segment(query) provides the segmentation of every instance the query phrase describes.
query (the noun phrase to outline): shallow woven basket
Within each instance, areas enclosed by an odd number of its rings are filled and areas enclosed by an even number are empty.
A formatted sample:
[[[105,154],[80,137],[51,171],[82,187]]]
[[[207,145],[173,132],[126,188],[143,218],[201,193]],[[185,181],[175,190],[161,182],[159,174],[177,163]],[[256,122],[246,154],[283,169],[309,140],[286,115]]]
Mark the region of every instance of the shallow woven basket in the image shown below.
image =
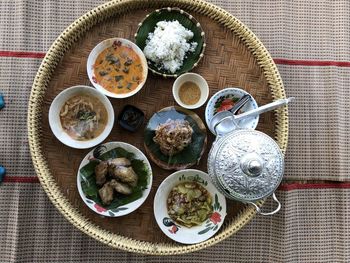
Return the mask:
[[[76,20],[56,39],[43,60],[34,81],[29,102],[28,117],[28,127],[30,150],[34,165],[42,186],[52,202],[65,217],[76,227],[90,236],[112,247],[134,252],[159,255],[165,255],[185,253],[203,249],[219,242],[235,233],[255,216],[255,209],[251,206],[247,206],[234,218],[226,223],[218,234],[206,241],[198,244],[190,245],[155,243],[140,241],[112,233],[99,227],[87,219],[77,210],[73,206],[64,195],[54,179],[42,150],[41,129],[42,108],[44,96],[49,82],[60,60],[75,41],[97,23],[106,20],[112,16],[119,15],[134,9],[157,8],[174,6],[205,15],[218,22],[238,36],[253,53],[261,68],[269,85],[273,99],[285,98],[285,93],[279,73],[270,55],[258,38],[244,25],[229,13],[218,7],[200,0],[147,1],[137,0],[112,1],[97,7]],[[288,115],[287,106],[275,111],[275,138],[284,154],[286,150],[288,135]],[[262,200],[259,205],[263,204]]]

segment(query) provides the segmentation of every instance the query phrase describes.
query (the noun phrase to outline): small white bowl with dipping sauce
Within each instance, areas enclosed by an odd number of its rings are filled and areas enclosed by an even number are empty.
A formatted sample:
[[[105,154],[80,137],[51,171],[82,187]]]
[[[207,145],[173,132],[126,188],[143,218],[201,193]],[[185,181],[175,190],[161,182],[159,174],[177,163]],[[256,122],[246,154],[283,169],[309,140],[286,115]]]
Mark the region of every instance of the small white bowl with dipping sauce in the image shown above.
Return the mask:
[[[181,75],[174,81],[172,90],[175,101],[182,107],[188,109],[195,109],[201,107],[205,103],[208,98],[209,94],[209,87],[205,79],[201,75],[194,73],[186,73]]]
[[[139,47],[128,39],[120,38],[111,38],[103,41],[96,45],[90,53],[87,62],[87,73],[92,85],[106,96],[114,98],[126,98],[134,95],[141,90],[146,82],[148,71],[148,65],[144,54]]]
[[[108,137],[111,131],[114,123],[114,110],[108,98],[100,92],[93,88],[88,86],[74,86],[64,90],[56,96],[51,105],[49,111],[49,125],[56,138],[64,144],[70,147],[78,149],[84,149],[93,147],[99,144]],[[87,126],[79,126],[88,123],[86,122],[91,122],[95,125],[92,134],[97,136],[86,140],[84,136],[82,139],[76,139],[71,137],[77,135],[78,127],[82,127],[80,131],[84,131]],[[67,100],[72,106],[77,104],[80,101],[78,97],[83,98],[92,98],[92,101],[81,99],[83,101],[92,103],[93,109],[94,110],[88,111],[79,110],[74,116],[73,113],[77,106],[71,108],[66,104]],[[70,112],[70,120],[76,121],[78,124],[70,126],[72,127],[70,131],[72,136],[68,135],[68,130],[62,126],[63,115],[66,111]],[[99,120],[94,119],[95,115],[98,116]]]

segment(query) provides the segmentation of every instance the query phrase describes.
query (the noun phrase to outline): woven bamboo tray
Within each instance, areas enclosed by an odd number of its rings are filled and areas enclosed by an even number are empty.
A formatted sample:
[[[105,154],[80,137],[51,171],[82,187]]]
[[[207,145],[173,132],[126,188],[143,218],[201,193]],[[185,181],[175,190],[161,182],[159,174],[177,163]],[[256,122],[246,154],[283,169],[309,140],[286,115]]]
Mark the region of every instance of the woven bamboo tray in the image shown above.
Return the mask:
[[[244,205],[238,202],[228,201],[228,213],[222,228],[215,236],[204,242],[193,245],[181,245],[170,240],[162,233],[156,224],[153,214],[153,198],[159,184],[170,172],[161,169],[152,163],[154,180],[150,196],[145,203],[135,212],[120,218],[102,218],[85,206],[78,193],[76,185],[76,175],[80,162],[89,150],[75,150],[61,144],[53,135],[48,125],[48,110],[53,99],[61,90],[74,85],[83,84],[90,85],[86,72],[86,63],[89,52],[98,42],[111,37],[124,37],[132,40],[138,24],[147,14],[156,8],[176,6],[192,14],[201,24],[206,34],[207,45],[203,59],[194,71],[204,76],[208,82],[211,95],[224,87],[240,87],[251,93],[260,105],[285,96],[283,85],[277,69],[267,50],[252,32],[237,19],[225,11],[211,4],[198,0],[152,1],[130,0],[109,2],[96,8],[79,18],[60,35],[46,54],[35,78],[29,102],[28,121],[29,143],[34,166],[42,186],[52,202],[65,217],[76,227],[90,236],[110,246],[133,252],[162,255],[186,253],[208,247],[234,234],[256,215],[253,207]],[[147,120],[157,111],[164,107],[176,104],[171,95],[172,79],[166,79],[150,74],[146,85],[136,96],[123,100],[111,99],[117,115],[125,104],[136,105],[145,112]],[[284,153],[287,147],[288,129],[287,107],[262,115],[257,129],[262,131],[275,138]],[[144,151],[143,144],[142,130],[134,134],[124,132],[116,124],[106,141],[123,141],[131,143]],[[210,135],[208,139],[208,147],[199,165],[192,168],[206,171],[206,161],[208,152],[214,138]],[[204,107],[195,111],[204,121]]]

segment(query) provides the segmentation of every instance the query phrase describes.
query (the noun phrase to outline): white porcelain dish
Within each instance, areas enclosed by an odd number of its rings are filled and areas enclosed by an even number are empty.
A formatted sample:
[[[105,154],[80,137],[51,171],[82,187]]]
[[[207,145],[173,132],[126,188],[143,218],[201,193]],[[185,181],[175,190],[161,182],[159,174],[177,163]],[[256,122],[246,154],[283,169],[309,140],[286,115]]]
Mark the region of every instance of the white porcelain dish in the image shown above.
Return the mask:
[[[98,90],[104,94],[109,97],[116,98],[126,98],[134,95],[141,90],[146,82],[148,73],[148,68],[147,61],[141,49],[135,44],[129,40],[122,38],[111,38],[105,40],[101,42],[96,46],[94,48],[90,53],[87,62],[87,73],[91,83]],[[102,51],[111,46],[115,45],[116,42],[118,46],[119,45],[126,46],[132,49],[140,57],[143,70],[143,76],[142,80],[137,87],[137,88],[127,93],[119,94],[111,92],[106,89],[102,86],[96,82],[96,78],[94,74],[94,65],[98,56]]]
[[[192,169],[188,169],[186,170],[178,171],[168,176],[159,186],[154,199],[154,214],[158,225],[165,235],[177,242],[185,244],[195,244],[206,240],[213,236],[219,230],[223,223],[226,213],[226,199],[215,187],[212,183],[210,177],[205,173],[201,171]],[[167,199],[169,194],[173,187],[183,182],[191,182],[195,181],[205,188],[211,195],[213,202],[213,212],[211,216],[200,225],[189,228],[185,226],[182,226],[172,220],[168,214],[167,205]]]
[[[186,73],[181,75],[174,81],[172,90],[173,96],[175,100],[181,107],[189,109],[195,109],[200,107],[207,101],[209,94],[209,87],[206,81],[201,75],[194,73]],[[195,83],[200,89],[201,93],[200,98],[198,102],[192,105],[188,105],[182,102],[179,96],[179,92],[180,88],[184,83],[189,81]]]
[[[104,95],[92,87],[79,85],[81,86],[74,86],[66,89],[57,95],[51,104],[49,111],[49,123],[50,127],[56,138],[66,145],[73,148],[82,149],[90,148],[95,146],[99,144],[105,140],[110,133],[114,124],[114,110],[108,98]],[[100,100],[106,109],[108,114],[108,120],[106,126],[101,134],[93,139],[89,140],[83,141],[76,140],[69,136],[63,129],[59,116],[61,109],[67,100],[74,96],[78,95],[80,94],[85,94],[90,95]]]
[[[98,204],[94,201],[86,196],[82,188],[82,183],[83,177],[81,173],[81,168],[88,164],[90,159],[93,155],[94,150],[91,150],[85,157],[80,164],[77,176],[77,185],[78,191],[82,199],[87,206],[92,210],[98,214],[109,217],[118,217],[126,215],[134,211],[138,208],[144,203],[148,196],[150,192],[152,185],[153,178],[151,166],[146,156],[142,152],[141,150],[130,144],[122,142],[111,142],[101,145],[105,147],[104,152],[106,152],[119,147],[129,152],[134,154],[134,158],[143,161],[148,171],[148,176],[147,187],[142,193],[142,197],[136,200],[126,204],[113,209],[107,209]]]

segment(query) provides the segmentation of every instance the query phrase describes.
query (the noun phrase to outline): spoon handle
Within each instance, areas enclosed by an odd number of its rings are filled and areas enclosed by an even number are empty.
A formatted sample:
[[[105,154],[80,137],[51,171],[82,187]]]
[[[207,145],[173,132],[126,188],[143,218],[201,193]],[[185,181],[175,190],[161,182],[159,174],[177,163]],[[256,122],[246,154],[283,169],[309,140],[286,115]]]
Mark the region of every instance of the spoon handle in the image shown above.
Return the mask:
[[[244,119],[248,117],[253,117],[258,115],[275,109],[282,106],[287,105],[287,104],[295,99],[294,97],[289,97],[291,98],[284,99],[280,99],[271,103],[267,104],[250,111],[237,115],[235,115],[235,121],[240,121],[238,120]]]

